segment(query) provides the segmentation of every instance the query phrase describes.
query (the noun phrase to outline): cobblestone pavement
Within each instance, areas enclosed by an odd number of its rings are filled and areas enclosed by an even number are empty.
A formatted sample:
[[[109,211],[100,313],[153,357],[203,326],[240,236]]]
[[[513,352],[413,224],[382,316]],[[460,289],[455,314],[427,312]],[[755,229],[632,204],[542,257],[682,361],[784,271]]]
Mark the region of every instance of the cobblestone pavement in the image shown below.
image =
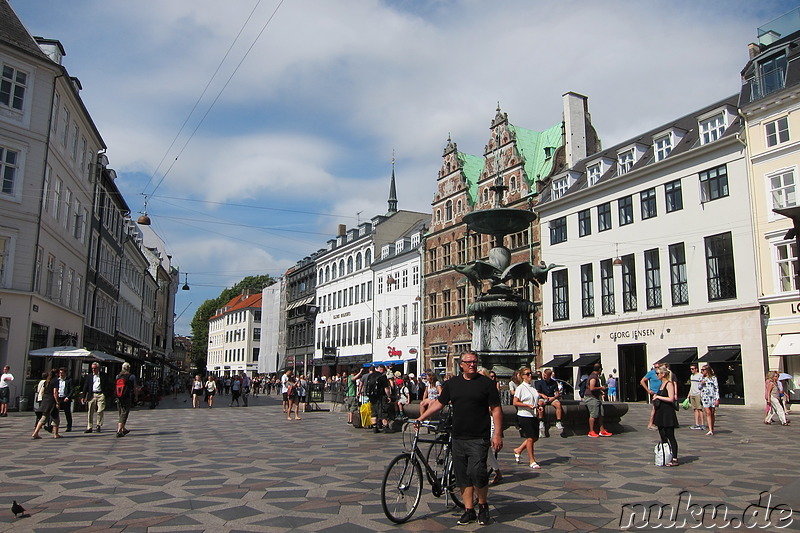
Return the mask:
[[[728,407],[719,410],[717,435],[711,437],[690,428],[690,412],[679,414],[684,426],[677,431],[682,463],[677,469],[652,467],[656,432],[646,430],[647,405],[633,405],[624,419],[626,431],[611,438],[590,439],[582,435],[560,438],[558,430],[536,444],[536,456],[543,469],[534,471],[513,461],[511,449],[521,441],[513,428],[506,432],[505,448],[500,457],[504,475],[503,482],[490,490],[492,525],[454,526],[459,514],[426,491],[413,520],[397,527],[384,517],[379,500],[383,466],[404,447],[401,434],[377,434],[347,426],[343,412],[307,412],[300,421],[287,421],[276,396],[253,399],[249,408],[227,407],[228,398],[220,396],[214,409],[191,409],[189,401],[167,399],[156,409],[137,408],[130,416],[128,437],[114,438],[115,411],[108,414],[104,433],[83,434],[86,413],[75,413],[76,428],[62,439],[30,440],[33,413],[14,413],[0,420],[0,531],[83,531],[168,532],[303,531],[356,533],[370,531],[582,531],[619,530],[629,522],[631,504],[679,506],[680,492],[698,506],[723,504],[729,517],[738,517],[766,491],[772,494],[772,508],[779,504],[800,511],[800,466],[798,460],[799,426],[764,426],[760,410]],[[800,515],[795,511],[791,525],[779,509],[752,517],[753,506],[746,517],[772,529],[789,524],[784,530],[800,530]],[[734,520],[726,530],[722,517],[698,523],[685,511],[678,518],[703,530],[742,531]],[[12,498],[22,504],[31,516],[15,519],[10,511]]]

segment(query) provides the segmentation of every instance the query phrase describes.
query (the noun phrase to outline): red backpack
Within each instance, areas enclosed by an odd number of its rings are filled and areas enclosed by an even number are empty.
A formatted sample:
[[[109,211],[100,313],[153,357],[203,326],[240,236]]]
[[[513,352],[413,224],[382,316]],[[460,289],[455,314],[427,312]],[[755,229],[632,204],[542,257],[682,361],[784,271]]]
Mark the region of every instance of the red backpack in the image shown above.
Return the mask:
[[[129,396],[129,376],[121,376],[116,379],[115,394],[117,398],[123,398]]]

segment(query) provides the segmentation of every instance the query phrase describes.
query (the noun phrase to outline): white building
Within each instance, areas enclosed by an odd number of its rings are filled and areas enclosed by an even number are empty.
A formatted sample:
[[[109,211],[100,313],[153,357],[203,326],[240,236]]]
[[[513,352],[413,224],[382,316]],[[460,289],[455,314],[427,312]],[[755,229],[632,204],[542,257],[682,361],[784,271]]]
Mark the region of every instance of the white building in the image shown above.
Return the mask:
[[[219,376],[228,376],[244,372],[252,376],[258,371],[260,354],[262,307],[262,292],[252,295],[249,290],[244,290],[241,295],[233,298],[213,316],[209,319],[209,326],[207,360],[206,372]]]
[[[421,237],[426,229],[425,222],[420,222],[395,241],[382,246],[372,266],[375,280],[373,346],[373,360],[395,365],[394,369],[403,373],[418,372],[421,367],[422,346],[421,341],[421,258],[420,251]]]
[[[558,377],[575,379],[599,360],[606,374],[618,375],[621,401],[645,400],[639,381],[655,361],[669,361],[677,375],[683,397],[689,362],[709,362],[719,378],[724,403],[763,404],[764,357],[746,159],[734,96],[588,157],[569,170],[553,177],[537,208],[542,226],[542,260],[556,265],[543,291],[543,350],[546,366],[556,367]]]

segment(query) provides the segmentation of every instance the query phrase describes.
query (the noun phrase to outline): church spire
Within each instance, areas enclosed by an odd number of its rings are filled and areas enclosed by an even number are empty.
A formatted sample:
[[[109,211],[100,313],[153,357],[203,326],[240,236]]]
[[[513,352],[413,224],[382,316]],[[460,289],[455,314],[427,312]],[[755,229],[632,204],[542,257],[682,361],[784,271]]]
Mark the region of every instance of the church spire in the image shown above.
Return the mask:
[[[392,166],[392,173],[391,178],[389,195],[388,202],[388,209],[387,216],[397,212],[397,199],[395,179],[395,172],[394,168],[395,164],[394,150],[393,149]]]

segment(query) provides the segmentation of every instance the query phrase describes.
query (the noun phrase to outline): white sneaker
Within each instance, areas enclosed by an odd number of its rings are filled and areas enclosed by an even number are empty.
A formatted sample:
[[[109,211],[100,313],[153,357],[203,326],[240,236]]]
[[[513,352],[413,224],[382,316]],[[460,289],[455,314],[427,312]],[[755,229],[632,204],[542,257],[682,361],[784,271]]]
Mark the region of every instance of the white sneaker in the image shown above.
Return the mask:
[[[564,428],[561,422],[559,420],[556,424],[556,428],[560,430],[563,430]]]

